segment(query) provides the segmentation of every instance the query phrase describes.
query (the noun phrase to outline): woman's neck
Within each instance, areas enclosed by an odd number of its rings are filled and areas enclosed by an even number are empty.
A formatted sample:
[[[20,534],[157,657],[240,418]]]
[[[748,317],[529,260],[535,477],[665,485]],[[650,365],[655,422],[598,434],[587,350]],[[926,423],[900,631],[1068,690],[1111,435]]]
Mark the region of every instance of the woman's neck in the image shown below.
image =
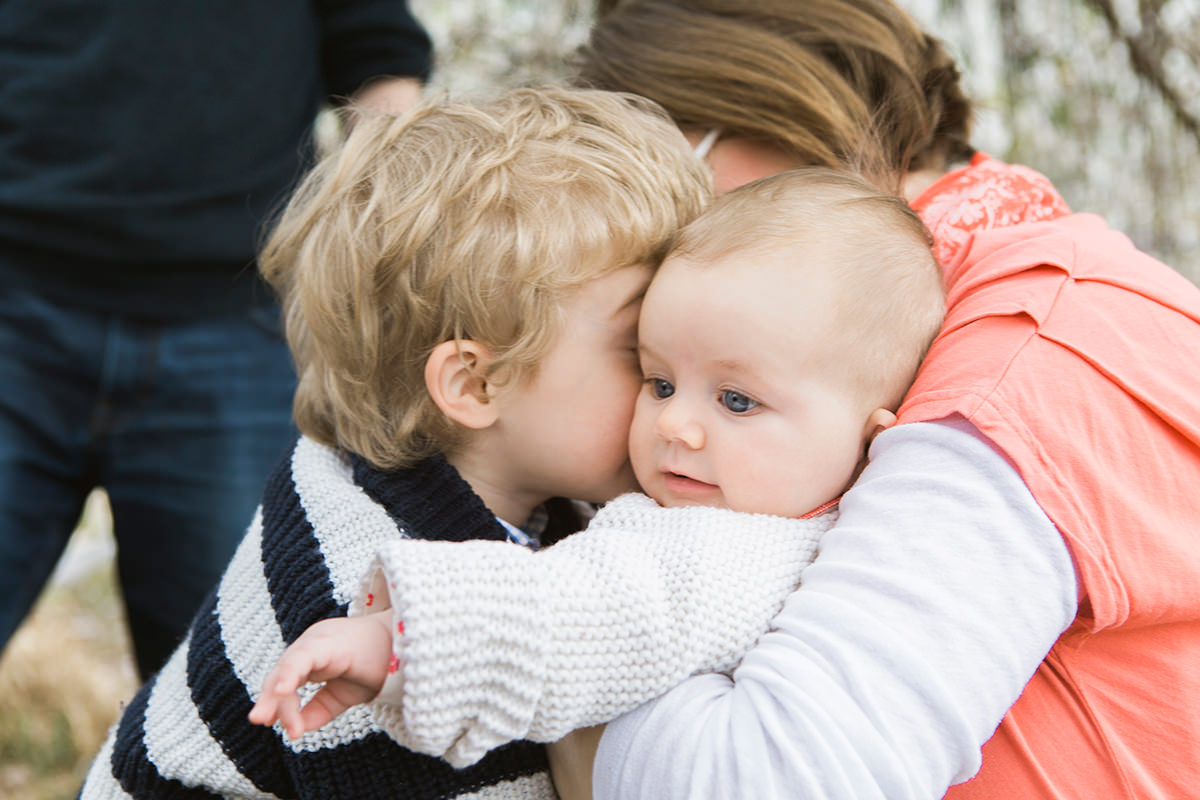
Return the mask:
[[[902,194],[905,200],[910,204],[947,172],[945,168],[927,168],[910,172],[906,175],[902,185]]]

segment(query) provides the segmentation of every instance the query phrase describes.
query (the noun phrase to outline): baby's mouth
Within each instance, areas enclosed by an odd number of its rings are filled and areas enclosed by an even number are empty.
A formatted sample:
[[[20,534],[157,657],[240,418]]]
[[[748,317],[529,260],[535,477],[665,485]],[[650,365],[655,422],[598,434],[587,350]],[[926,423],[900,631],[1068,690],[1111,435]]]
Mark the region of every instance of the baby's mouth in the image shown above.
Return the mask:
[[[699,480],[685,474],[664,470],[663,475],[666,488],[674,493],[682,495],[698,495],[711,493],[719,489],[716,485]]]

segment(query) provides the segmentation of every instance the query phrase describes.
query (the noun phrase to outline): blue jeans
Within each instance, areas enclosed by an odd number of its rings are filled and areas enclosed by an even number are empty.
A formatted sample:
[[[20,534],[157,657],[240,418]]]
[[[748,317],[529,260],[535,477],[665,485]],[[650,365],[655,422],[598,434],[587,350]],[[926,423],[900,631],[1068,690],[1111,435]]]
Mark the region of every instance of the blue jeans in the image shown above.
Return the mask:
[[[62,552],[91,488],[104,486],[112,506],[119,576],[139,669],[144,678],[156,671],[182,638],[196,609],[219,577],[252,518],[267,475],[295,435],[290,412],[295,380],[276,309],[259,308],[226,316],[162,323],[62,306],[26,290],[0,287],[0,587],[0,648],[7,641],[32,606]]]

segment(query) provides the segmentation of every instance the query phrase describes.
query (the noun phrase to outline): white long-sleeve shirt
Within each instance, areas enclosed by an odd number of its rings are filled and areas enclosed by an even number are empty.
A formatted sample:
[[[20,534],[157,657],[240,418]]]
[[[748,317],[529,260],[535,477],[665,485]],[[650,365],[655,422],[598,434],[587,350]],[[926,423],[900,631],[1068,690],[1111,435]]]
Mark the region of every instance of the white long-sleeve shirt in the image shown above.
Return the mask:
[[[700,674],[609,725],[601,741],[593,776],[597,800],[652,798],[940,798],[950,785],[969,779],[979,768],[981,747],[1077,610],[1075,574],[1065,543],[1008,462],[966,422],[901,425],[877,436],[866,471],[842,500],[839,523],[825,535],[820,554],[765,635],[731,676]]]

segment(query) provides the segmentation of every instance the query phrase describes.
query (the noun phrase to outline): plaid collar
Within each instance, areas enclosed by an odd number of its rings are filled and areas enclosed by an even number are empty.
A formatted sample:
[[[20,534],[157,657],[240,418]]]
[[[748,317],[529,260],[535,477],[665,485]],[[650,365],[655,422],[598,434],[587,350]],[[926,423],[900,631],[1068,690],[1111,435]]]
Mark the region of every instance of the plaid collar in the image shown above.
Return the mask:
[[[539,548],[541,538],[547,528],[549,516],[544,505],[539,505],[533,511],[523,526],[519,527],[513,525],[502,519],[497,518],[508,534],[508,541],[535,550]]]

